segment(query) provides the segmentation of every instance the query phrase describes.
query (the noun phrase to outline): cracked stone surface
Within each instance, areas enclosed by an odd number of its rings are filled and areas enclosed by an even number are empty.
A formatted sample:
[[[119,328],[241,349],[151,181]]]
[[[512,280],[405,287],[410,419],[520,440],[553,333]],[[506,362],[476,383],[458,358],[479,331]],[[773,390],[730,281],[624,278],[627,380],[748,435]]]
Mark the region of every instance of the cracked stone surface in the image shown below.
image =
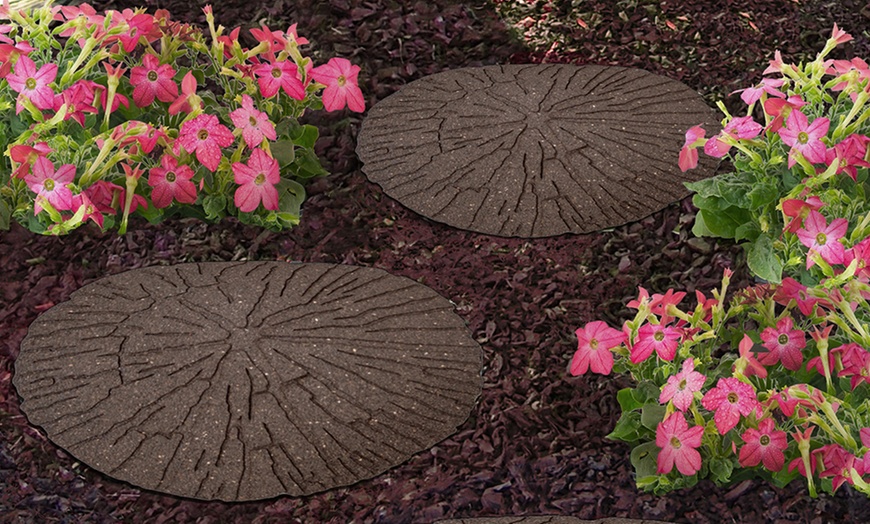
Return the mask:
[[[682,183],[712,177],[719,162],[703,154],[698,168],[682,173],[677,164],[687,129],[702,123],[709,136],[721,128],[716,114],[696,93],[682,83],[633,68],[594,65],[532,64],[455,69],[416,80],[374,106],[364,121],[358,139],[357,153],[368,178],[405,206],[433,220],[471,231],[508,237],[544,237],[570,233],[587,233],[639,220],[690,194]]]
[[[313,493],[375,476],[449,436],[466,420],[481,390],[481,351],[449,301],[422,284],[375,269],[333,264],[270,262],[218,262],[144,268],[110,276],[75,290],[70,299],[42,314],[30,327],[15,366],[14,383],[23,400],[22,409],[33,424],[43,427],[50,439],[93,468],[140,487],[191,498],[237,501]]]

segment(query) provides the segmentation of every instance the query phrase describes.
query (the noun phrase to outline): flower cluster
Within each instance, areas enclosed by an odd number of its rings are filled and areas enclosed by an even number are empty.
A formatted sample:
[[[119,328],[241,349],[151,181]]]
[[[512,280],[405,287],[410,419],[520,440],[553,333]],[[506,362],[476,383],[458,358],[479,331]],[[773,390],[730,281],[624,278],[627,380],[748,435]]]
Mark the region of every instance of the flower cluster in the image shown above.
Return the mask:
[[[870,142],[870,88],[870,68],[863,59],[835,60],[824,58],[838,45],[852,39],[835,25],[832,36],[813,62],[801,66],[785,63],[778,51],[763,74],[780,78],[766,77],[756,86],[738,91],[748,107],[746,116],[733,117],[719,104],[726,116],[723,129],[709,139],[701,125],[688,129],[678,163],[683,171],[697,167],[699,147],[708,155],[719,158],[729,156],[736,171],[686,185],[695,192],[694,203],[700,209],[693,232],[701,236],[715,236],[745,241],[750,271],[769,282],[780,283],[782,274],[802,262],[809,268],[821,261],[828,265],[847,264],[857,256],[847,253],[842,242],[863,235],[868,224],[864,219],[870,210],[862,190],[870,163],[868,148]],[[802,248],[808,248],[812,255],[804,260],[800,255]],[[755,118],[764,118],[763,126]]]
[[[781,486],[802,475],[814,497],[818,486],[831,493],[846,483],[870,496],[870,266],[870,212],[863,189],[869,170],[870,69],[863,60],[840,61],[823,59],[831,50],[852,37],[837,28],[815,61],[802,67],[785,63],[778,52],[765,73],[780,73],[783,78],[766,78],[756,86],[740,91],[749,108],[746,116],[726,118],[721,132],[707,139],[701,127],[689,129],[679,162],[684,171],[697,165],[699,148],[712,157],[730,156],[737,172],[688,185],[697,192],[695,233],[747,240],[748,266],[764,283],[739,291],[726,303],[731,271],[726,270],[721,287],[709,298],[697,290],[693,309],[680,307],[687,294],[673,291],[651,295],[641,287],[638,297],[626,305],[637,313],[618,330],[596,320],[577,330],[578,348],[571,362],[571,374],[629,372],[638,385],[618,392],[622,415],[610,437],[634,444],[633,460],[639,486],[659,493],[692,485],[704,477],[723,484],[756,474]],[[756,122],[753,111],[759,102],[765,125]]]
[[[296,122],[306,109],[365,111],[365,102],[356,81],[360,68],[340,57],[316,67],[298,49],[308,41],[297,34],[295,24],[284,31],[274,31],[265,26],[250,31],[260,43],[252,49],[241,47],[238,27],[225,36],[223,26],[215,27],[211,5],[204,8],[211,38],[210,45],[200,30],[171,20],[165,9],[150,15],[141,10],[96,12],[90,5],[45,7],[30,12],[12,9],[6,0],[0,15],[11,23],[0,25],[0,149],[6,158],[0,159],[0,227],[7,228],[12,217],[33,231],[61,235],[91,220],[105,230],[117,223],[122,234],[132,212],[156,222],[175,213],[213,221],[229,215],[274,230],[298,224],[300,204],[306,195],[300,181],[325,173],[313,151],[318,129]]]

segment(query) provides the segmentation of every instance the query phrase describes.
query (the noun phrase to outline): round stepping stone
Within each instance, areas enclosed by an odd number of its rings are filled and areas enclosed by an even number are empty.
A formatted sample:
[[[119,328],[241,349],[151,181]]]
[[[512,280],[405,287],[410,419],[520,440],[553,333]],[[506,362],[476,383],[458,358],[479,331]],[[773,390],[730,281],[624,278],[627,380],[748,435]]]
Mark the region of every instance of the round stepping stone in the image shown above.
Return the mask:
[[[402,204],[431,219],[471,231],[507,237],[544,237],[568,233],[586,233],[639,220],[690,194],[682,183],[712,177],[719,162],[703,154],[699,167],[682,174],[677,162],[688,128],[702,123],[709,136],[721,129],[716,113],[692,90],[682,83],[637,69],[589,65],[544,64],[488,66],[447,71],[416,80],[372,107],[358,136],[357,152],[367,177]]]
[[[305,495],[373,477],[449,436],[466,420],[480,392],[482,351],[449,301],[422,284],[375,269],[340,265],[273,262],[187,264],[139,269],[101,279],[74,292],[69,301],[49,309],[31,325],[15,366],[14,383],[23,400],[22,409],[33,424],[43,427],[50,439],[93,468],[139,487],[196,499],[232,501],[256,500],[281,495]]]

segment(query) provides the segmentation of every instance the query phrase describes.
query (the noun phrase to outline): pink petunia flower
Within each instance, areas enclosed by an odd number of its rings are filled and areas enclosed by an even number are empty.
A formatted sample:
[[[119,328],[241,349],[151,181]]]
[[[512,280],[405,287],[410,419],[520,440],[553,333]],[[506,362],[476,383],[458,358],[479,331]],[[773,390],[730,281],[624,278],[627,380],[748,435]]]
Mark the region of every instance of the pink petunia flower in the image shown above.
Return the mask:
[[[741,415],[746,416],[760,407],[756,394],[752,386],[735,378],[729,377],[719,379],[717,386],[706,393],[701,402],[702,406],[709,411],[715,411],[714,419],[718,432],[723,435],[732,429],[738,424]]]
[[[792,110],[800,108],[807,104],[799,95],[792,95],[786,99],[774,98],[765,100],[763,104],[764,112],[774,118],[768,125],[767,130],[774,133],[779,131],[782,127],[787,117],[791,114]]]
[[[774,296],[774,300],[781,305],[787,306],[791,300],[795,300],[796,304],[803,315],[808,316],[812,315],[816,305],[825,302],[821,299],[809,296],[807,287],[790,277],[785,277],[780,285],[776,289]]]
[[[766,366],[771,366],[781,361],[784,367],[795,372],[801,368],[803,357],[801,350],[806,346],[806,335],[803,331],[793,328],[793,319],[788,316],[779,320],[775,328],[771,327],[764,329],[760,335],[764,346],[769,351],[759,355],[758,360]]]
[[[675,464],[680,473],[687,476],[695,474],[701,468],[701,457],[696,448],[700,447],[704,429],[701,425],[689,428],[683,413],[673,413],[656,426],[656,444],[661,450],[657,457],[657,473],[666,474],[671,472]]]
[[[660,395],[659,401],[662,405],[672,400],[676,409],[684,412],[689,409],[694,398],[694,393],[700,391],[704,384],[706,377],[698,372],[694,371],[694,362],[692,358],[688,358],[683,362],[681,371],[676,374],[669,377],[667,382],[662,388]]]
[[[53,163],[46,157],[40,156],[35,160],[31,174],[27,175],[24,179],[29,188],[38,195],[34,209],[34,214],[39,214],[43,209],[39,202],[39,197],[45,198],[57,211],[72,209],[72,191],[66,186],[75,180],[75,166],[71,164],[66,164],[55,170]]]
[[[189,71],[182,80],[182,93],[170,106],[168,111],[171,115],[175,115],[181,112],[189,113],[193,111],[195,105],[201,107],[202,103],[196,95],[197,85],[197,81],[193,74]]]
[[[164,154],[161,158],[161,167],[151,168],[149,172],[148,183],[152,188],[152,200],[156,208],[164,208],[169,206],[173,200],[183,204],[192,204],[197,200],[196,188],[191,179],[194,175],[193,169],[186,165],[178,166],[177,159],[168,154]]]
[[[570,373],[575,376],[585,374],[590,368],[593,373],[606,375],[610,374],[613,364],[613,356],[611,349],[625,342],[625,333],[610,327],[602,321],[594,321],[588,323],[582,328],[576,330],[576,335],[578,339],[578,348],[573,357],[570,366]]]
[[[735,140],[744,139],[751,139],[756,137],[763,130],[763,126],[754,121],[751,115],[732,119],[721,132],[707,141],[704,146],[704,152],[710,156],[719,158],[724,157],[733,145],[721,139],[720,137],[727,136]]]
[[[85,81],[77,82],[61,93],[55,96],[54,105],[53,109],[58,112],[63,104],[67,104],[66,113],[63,120],[74,119],[84,128],[85,125],[86,112],[93,114],[98,112],[97,108],[92,105],[95,93]]]
[[[764,379],[767,375],[767,370],[758,359],[755,358],[755,353],[751,350],[754,346],[754,341],[745,333],[739,345],[739,357],[736,361],[732,369],[736,370],[739,366],[746,377],[753,376],[757,376]]]
[[[752,467],[762,463],[769,471],[778,472],[783,468],[785,458],[783,452],[787,447],[786,432],[775,429],[775,424],[773,418],[766,418],[760,422],[758,429],[748,428],[741,437],[745,443],[740,450],[738,461],[742,467]]]
[[[699,155],[696,148],[700,146],[705,136],[705,131],[701,125],[693,127],[686,131],[685,136],[685,143],[680,151],[678,165],[683,173],[698,166]]]
[[[856,466],[856,457],[838,444],[835,443],[824,446],[813,451],[824,470],[819,473],[820,478],[832,477],[833,487],[834,491],[838,490],[844,483],[854,484],[851,474],[851,470]]]
[[[72,205],[71,209],[77,212],[83,205],[86,208],[82,220],[84,222],[88,220],[91,220],[97,224],[102,228],[104,220],[103,214],[98,211],[93,203],[91,202],[86,193],[80,193],[72,196]]]
[[[851,134],[833,147],[826,150],[825,162],[829,165],[836,159],[838,160],[837,174],[845,173],[857,182],[857,167],[870,167],[870,162],[864,161],[867,151],[867,146],[870,141],[870,137],[856,134]]]
[[[242,130],[242,135],[249,148],[253,149],[260,145],[264,137],[272,140],[276,140],[277,136],[275,128],[265,112],[260,111],[255,108],[251,97],[246,94],[242,96],[242,107],[235,110],[230,113],[230,117],[236,127]]]
[[[101,213],[112,214],[116,214],[116,209],[120,200],[120,196],[124,190],[121,186],[104,180],[100,180],[85,189],[85,193],[91,202],[97,209]]]
[[[843,264],[846,247],[838,241],[847,233],[848,223],[845,218],[836,218],[828,225],[823,215],[811,209],[805,221],[805,227],[800,229],[796,233],[801,243],[808,248],[810,253],[817,253],[827,264]],[[816,263],[808,254],[806,268],[808,269]]]
[[[763,78],[760,84],[754,87],[737,90],[729,94],[741,93],[741,99],[746,105],[750,105],[757,101],[761,98],[762,94],[766,93],[777,97],[786,98],[785,94],[775,88],[783,86],[784,79]]]
[[[219,165],[222,156],[221,148],[230,146],[234,140],[232,133],[227,127],[221,124],[216,116],[208,114],[200,114],[200,115],[184,123],[180,129],[176,144],[181,146],[189,153],[196,153],[196,158],[213,173]]]
[[[682,334],[678,328],[672,326],[656,325],[648,323],[639,328],[637,340],[632,345],[630,349],[630,359],[632,363],[637,364],[645,360],[655,351],[661,360],[670,361],[674,358],[680,338]]]
[[[363,112],[365,108],[364,98],[357,82],[360,66],[352,65],[348,59],[334,57],[329,60],[327,64],[313,68],[310,72],[310,76],[316,81],[327,86],[322,93],[324,107],[328,112],[343,109],[346,103],[348,108],[356,112]]]
[[[49,147],[47,142],[38,142],[32,146],[21,144],[15,145],[10,148],[10,155],[12,160],[20,164],[12,174],[12,178],[23,178],[31,172],[31,167],[38,157],[49,155],[48,154],[54,151]]]
[[[810,125],[806,116],[800,110],[792,110],[786,122],[786,127],[779,129],[778,133],[784,143],[792,148],[789,155],[788,167],[791,168],[795,163],[792,153],[797,152],[801,154],[811,163],[820,163],[825,161],[826,146],[820,139],[826,136],[830,123],[828,118],[817,118]]]
[[[236,191],[234,197],[234,203],[242,212],[250,212],[256,209],[262,200],[264,208],[268,210],[277,210],[279,205],[279,195],[274,185],[281,181],[278,162],[261,149],[255,149],[251,155],[247,165],[240,163],[234,163],[232,167],[234,172],[234,181],[241,186]]]
[[[14,68],[14,73],[6,76],[9,87],[21,95],[26,97],[39,109],[51,109],[54,101],[54,91],[47,85],[55,80],[58,70],[58,65],[51,63],[45,64],[37,71],[35,63],[27,56],[20,56]],[[18,102],[16,109],[16,115],[25,107]]]
[[[269,63],[264,63],[257,66],[253,69],[253,73],[258,76],[258,83],[261,95],[265,98],[270,98],[276,95],[281,88],[289,96],[297,100],[303,100],[305,97],[305,92],[303,84],[298,75],[298,69],[295,63],[288,60]]]
[[[149,53],[144,55],[142,59],[142,66],[132,67],[130,75],[130,83],[134,88],[132,95],[134,103],[139,107],[143,108],[151,105],[156,97],[160,101],[168,103],[175,101],[178,96],[178,87],[173,80],[176,71],[170,64],[159,65],[159,57]]]
[[[782,201],[781,205],[783,214],[791,219],[788,224],[784,227],[783,232],[795,233],[802,225],[804,220],[808,215],[811,210],[819,210],[825,205],[818,196],[813,195],[806,198],[806,200],[796,199],[789,199]]]

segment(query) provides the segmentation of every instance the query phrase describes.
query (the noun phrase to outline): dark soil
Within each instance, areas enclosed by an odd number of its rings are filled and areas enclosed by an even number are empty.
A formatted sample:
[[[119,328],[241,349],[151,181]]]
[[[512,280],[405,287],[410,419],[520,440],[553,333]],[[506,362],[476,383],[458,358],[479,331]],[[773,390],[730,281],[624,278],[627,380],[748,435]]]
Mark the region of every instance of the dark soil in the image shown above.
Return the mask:
[[[440,518],[519,514],[565,514],[585,518],[621,516],[687,522],[869,522],[870,502],[846,486],[835,495],[810,499],[799,481],[780,490],[758,480],[721,488],[704,481],[693,489],[659,497],[636,490],[626,445],[604,439],[620,414],[615,393],[630,382],[624,377],[570,377],[565,370],[575,346],[574,329],[596,318],[619,323],[638,284],[658,293],[671,287],[708,290],[716,285],[725,266],[735,268],[734,288],[749,284],[738,246],[691,237],[694,208],[687,199],[634,224],[586,236],[567,236],[531,241],[472,234],[427,221],[387,197],[360,173],[353,142],[363,116],[342,113],[307,117],[322,129],[318,150],[333,174],[310,185],[302,225],[287,233],[273,234],[228,221],[214,226],[176,219],[156,226],[137,221],[124,238],[83,228],[64,238],[37,237],[18,227],[0,234],[0,480],[0,522],[196,522],[200,523],[255,522],[431,522]],[[484,390],[478,405],[455,435],[387,473],[352,486],[306,497],[237,504],[185,500],[136,489],[93,471],[51,443],[21,413],[10,380],[20,341],[37,315],[90,281],[132,268],[189,261],[244,259],[328,262],[377,267],[421,281],[452,301],[485,351]],[[585,12],[597,14],[587,31],[572,21],[571,2],[553,3],[548,18],[565,43],[547,55],[548,46],[525,47],[498,18],[492,5],[483,2],[371,0],[224,0],[213,5],[219,24],[252,28],[260,19],[281,30],[298,21],[300,34],[312,40],[308,50],[318,64],[333,56],[343,56],[362,66],[361,85],[370,106],[411,80],[445,69],[484,64],[565,61],[633,66],[683,81],[712,100],[757,80],[776,47],[793,59],[801,50],[816,53],[835,21],[857,39],[837,55],[870,57],[870,48],[860,29],[868,24],[859,1],[778,0],[713,2],[698,0],[582,2]],[[201,0],[144,1],[149,9],[168,8],[175,19],[202,24]],[[130,7],[136,2],[96,1],[97,9]]]

